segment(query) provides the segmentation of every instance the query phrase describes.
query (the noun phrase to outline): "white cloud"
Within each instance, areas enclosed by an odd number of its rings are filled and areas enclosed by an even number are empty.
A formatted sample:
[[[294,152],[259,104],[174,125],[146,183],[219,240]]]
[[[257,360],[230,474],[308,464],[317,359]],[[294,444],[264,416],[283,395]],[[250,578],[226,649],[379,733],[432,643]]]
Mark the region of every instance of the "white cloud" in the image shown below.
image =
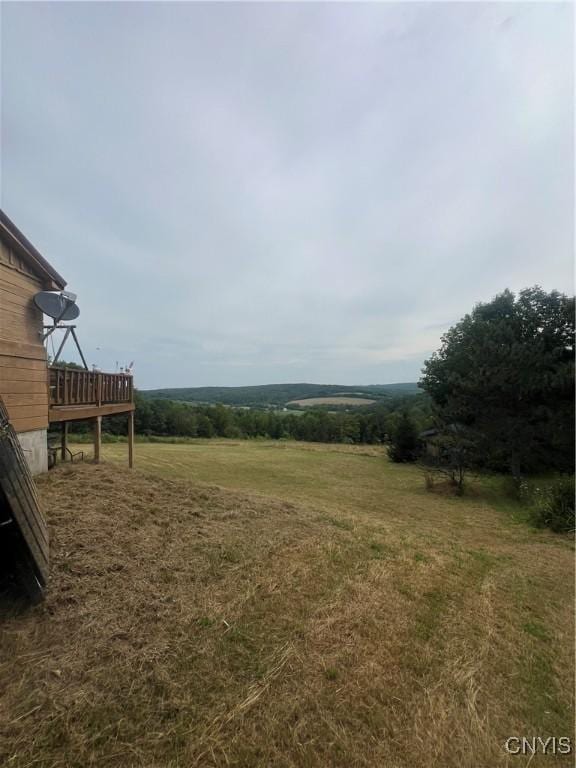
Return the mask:
[[[311,4],[14,3],[3,6],[2,206],[78,292],[82,311],[80,333],[90,357],[109,367],[119,358],[136,359],[139,386],[261,383],[299,379],[353,383],[416,379],[423,360],[438,344],[443,331],[476,303],[507,287],[516,290],[536,282],[570,292],[572,285],[573,224],[573,145],[572,8],[567,4]]]

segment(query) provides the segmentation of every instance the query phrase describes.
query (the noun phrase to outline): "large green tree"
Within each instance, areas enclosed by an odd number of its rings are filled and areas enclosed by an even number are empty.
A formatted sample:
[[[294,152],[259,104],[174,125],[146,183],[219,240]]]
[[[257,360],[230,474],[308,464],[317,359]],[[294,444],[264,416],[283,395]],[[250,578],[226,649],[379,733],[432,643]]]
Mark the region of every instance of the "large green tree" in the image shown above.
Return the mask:
[[[465,425],[475,437],[478,450],[482,456],[505,461],[516,480],[523,471],[550,465],[567,470],[573,459],[574,409],[574,299],[555,291],[548,293],[536,286],[522,291],[516,296],[508,289],[488,303],[480,304],[443,336],[441,348],[426,362],[420,384],[431,396],[443,423]]]

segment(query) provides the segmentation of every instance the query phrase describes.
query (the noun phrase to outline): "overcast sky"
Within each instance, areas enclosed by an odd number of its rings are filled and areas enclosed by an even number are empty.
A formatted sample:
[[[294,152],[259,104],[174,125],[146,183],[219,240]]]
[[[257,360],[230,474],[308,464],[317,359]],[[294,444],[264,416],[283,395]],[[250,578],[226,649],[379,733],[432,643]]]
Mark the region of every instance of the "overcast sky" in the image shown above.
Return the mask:
[[[424,360],[438,346],[441,334],[475,305],[507,287],[517,290],[535,284],[572,293],[573,223],[573,12],[570,4],[515,4],[3,3],[2,8],[2,207],[75,290],[81,310],[78,332],[89,362],[110,370],[133,359],[139,387],[258,384],[279,382],[380,383],[417,380]]]

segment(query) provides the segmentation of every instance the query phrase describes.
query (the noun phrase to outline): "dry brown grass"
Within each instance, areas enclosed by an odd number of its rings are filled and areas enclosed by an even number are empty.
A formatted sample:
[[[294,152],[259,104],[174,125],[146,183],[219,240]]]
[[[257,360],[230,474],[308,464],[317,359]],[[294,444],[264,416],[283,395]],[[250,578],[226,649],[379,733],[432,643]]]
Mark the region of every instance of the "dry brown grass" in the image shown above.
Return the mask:
[[[51,530],[53,575],[46,604],[20,614],[4,602],[0,630],[0,763],[9,766],[147,767],[228,766],[437,768],[486,768],[527,765],[528,758],[506,756],[501,745],[509,735],[570,735],[572,722],[573,564],[571,548],[565,539],[509,523],[504,514],[483,502],[430,497],[406,490],[410,471],[391,469],[390,498],[384,506],[375,503],[374,488],[358,489],[356,504],[337,491],[331,504],[325,488],[309,493],[311,501],[285,500],[133,472],[111,465],[62,467],[39,482]],[[535,756],[530,765],[569,765],[573,760]],[[322,459],[346,462],[349,457],[334,450]],[[354,453],[354,462],[375,462],[375,455]]]

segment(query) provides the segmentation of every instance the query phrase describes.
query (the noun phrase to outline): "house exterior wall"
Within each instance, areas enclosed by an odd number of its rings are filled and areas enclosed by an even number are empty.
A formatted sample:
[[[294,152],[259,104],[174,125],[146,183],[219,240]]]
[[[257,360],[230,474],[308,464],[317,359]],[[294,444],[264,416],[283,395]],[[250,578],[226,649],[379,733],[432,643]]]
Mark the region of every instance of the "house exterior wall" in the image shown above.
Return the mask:
[[[48,471],[47,432],[46,428],[24,432],[18,433],[18,438],[32,474],[35,475]]]
[[[48,425],[48,388],[46,355],[41,338],[43,322],[42,314],[33,303],[33,295],[46,287],[42,278],[34,274],[20,256],[10,249],[4,241],[0,241],[0,394],[6,406],[10,421],[17,433],[23,433],[29,436],[23,439],[29,445],[36,445],[38,438],[29,435],[39,433],[45,436]],[[34,459],[38,466],[45,467],[45,448],[43,457]],[[34,457],[38,453],[34,447]]]

